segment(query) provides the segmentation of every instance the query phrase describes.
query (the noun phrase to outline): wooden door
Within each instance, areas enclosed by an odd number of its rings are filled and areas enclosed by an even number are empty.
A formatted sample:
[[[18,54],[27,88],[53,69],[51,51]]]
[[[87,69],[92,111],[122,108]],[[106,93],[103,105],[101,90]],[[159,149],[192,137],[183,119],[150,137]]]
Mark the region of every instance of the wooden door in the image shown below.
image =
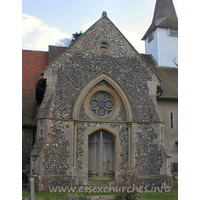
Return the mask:
[[[105,131],[101,130],[90,135],[88,139],[88,180],[114,180],[114,152],[115,140],[114,136]]]

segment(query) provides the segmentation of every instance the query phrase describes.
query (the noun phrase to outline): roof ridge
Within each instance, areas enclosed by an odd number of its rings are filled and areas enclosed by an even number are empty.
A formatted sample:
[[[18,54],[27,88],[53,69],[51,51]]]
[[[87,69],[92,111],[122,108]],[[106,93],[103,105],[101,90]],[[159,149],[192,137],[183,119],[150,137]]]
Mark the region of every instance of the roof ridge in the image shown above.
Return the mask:
[[[150,26],[144,35],[142,39],[143,40],[145,40],[150,32],[157,28],[160,23],[164,21],[164,20],[169,18],[173,20],[168,23],[167,22],[162,25],[163,28],[167,28],[171,27],[178,28],[178,24],[175,23],[175,25],[174,25],[174,21],[178,20],[175,9],[174,5],[172,0],[156,0],[156,5],[155,5],[153,18]],[[164,19],[157,23],[155,22],[159,19]]]
[[[68,48],[68,46],[64,46],[54,45],[47,45],[50,47],[57,47]]]
[[[136,53],[147,65],[158,78],[161,82],[161,78],[159,76],[148,63],[140,54],[130,42],[116,26],[107,16],[107,13],[104,11],[103,10],[102,17],[98,20],[82,34],[76,41],[72,43],[73,44],[68,47],[70,48],[68,48],[61,53],[56,59],[45,68],[45,70],[43,70],[43,73],[52,65],[67,52],[70,51],[71,48],[80,40],[81,40],[82,37],[90,31],[90,29],[91,29],[98,23],[102,20],[108,20],[113,26],[123,37],[128,43],[130,46]]]
[[[71,46],[72,47],[88,32],[98,23],[102,20],[108,20],[113,26],[123,37],[128,43],[130,46],[136,53],[147,65],[158,78],[161,82],[161,78],[159,76],[148,63],[140,54],[130,42],[116,26],[107,16],[107,14],[104,10],[102,13],[102,17],[98,20],[82,34],[76,41],[72,43],[73,44],[69,46],[69,48],[64,51],[51,63],[47,67],[43,72],[44,72],[57,60],[61,57],[68,51],[70,51]]]
[[[57,61],[55,60],[57,60],[63,56],[66,52],[70,50],[70,48],[74,46],[83,36],[84,35],[94,26],[101,20],[106,17],[107,18],[109,17],[105,16],[103,17],[102,17],[98,20],[83,33],[83,34],[79,36],[77,40],[76,40],[64,51],[62,52],[64,53],[62,53],[51,63],[42,71],[43,73],[47,70],[48,70],[49,67],[53,64],[55,64],[53,63]]]
[[[155,25],[157,26],[168,17],[163,17],[165,18],[160,18],[155,20]],[[158,21],[159,21],[159,22],[158,23]]]

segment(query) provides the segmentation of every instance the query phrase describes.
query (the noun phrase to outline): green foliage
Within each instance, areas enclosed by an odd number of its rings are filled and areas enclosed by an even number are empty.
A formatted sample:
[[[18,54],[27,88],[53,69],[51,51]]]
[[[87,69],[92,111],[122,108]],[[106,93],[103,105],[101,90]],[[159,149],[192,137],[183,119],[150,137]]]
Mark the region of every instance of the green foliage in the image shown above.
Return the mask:
[[[116,195],[115,196],[115,200],[126,200],[127,198],[127,194],[121,193]]]
[[[77,40],[82,34],[82,31],[79,32],[81,33],[75,32],[77,33],[72,34],[71,44]]]
[[[139,181],[138,179],[138,175],[129,168],[127,168],[123,170],[120,170],[119,183],[119,188],[121,188],[120,192],[116,195],[115,196],[115,200],[135,200],[139,199],[140,194],[138,190],[136,188],[140,188],[138,186]],[[135,189],[132,188],[134,184]]]
[[[178,181],[173,181],[173,186],[174,190],[176,187],[178,190]]]
[[[79,190],[77,191],[72,192],[74,193],[74,195],[73,200],[86,200],[86,198],[88,195],[89,192],[91,194],[93,192],[89,191],[89,187],[85,187],[84,190],[85,188],[84,192],[79,192]]]
[[[174,181],[173,184],[173,190],[169,192],[143,192],[139,198],[139,199],[146,200],[178,200],[178,181]],[[54,192],[46,191],[41,193],[37,192],[35,194],[35,200],[66,200],[66,192]],[[121,192],[116,194],[115,192],[110,192],[112,193],[101,193],[101,195],[115,195],[115,200],[124,200],[131,199],[131,197],[126,194],[128,193],[124,192]],[[77,193],[77,200],[85,200],[86,198],[86,195],[99,195],[98,193],[90,194],[89,192],[85,194],[85,196],[81,196],[80,199],[78,199],[79,197]],[[23,191],[22,194],[23,198],[30,197],[30,192],[27,192]],[[73,194],[75,197],[74,193]],[[134,199],[133,197],[132,199]],[[135,198],[136,200],[136,197]]]
[[[60,39],[58,43],[54,44],[57,46],[64,46],[68,47],[73,43],[82,35],[82,31],[78,32],[80,33],[77,32],[72,34],[72,38],[71,39],[67,38]]]
[[[35,192],[35,200],[66,200],[66,193],[64,192],[55,192],[51,193],[50,191],[46,191],[39,193],[40,192]],[[22,192],[22,196],[24,199],[28,197],[31,197],[30,192],[24,192],[26,191]]]
[[[120,193],[116,195],[115,196],[115,200],[138,200],[139,196],[139,194],[136,194],[124,192],[125,193]]]
[[[84,194],[79,194],[78,196],[74,196],[73,199],[74,200],[86,200],[86,195]]]
[[[176,189],[174,189],[170,192],[150,192],[142,193],[141,195],[141,199],[144,200],[178,200],[178,190]]]

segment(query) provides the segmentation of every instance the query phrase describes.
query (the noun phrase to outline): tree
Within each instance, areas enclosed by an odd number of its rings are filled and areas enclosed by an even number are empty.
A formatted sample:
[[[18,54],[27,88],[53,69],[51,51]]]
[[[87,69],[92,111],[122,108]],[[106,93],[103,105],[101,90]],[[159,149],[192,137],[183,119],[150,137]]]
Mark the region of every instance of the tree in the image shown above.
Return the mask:
[[[78,32],[80,33],[77,32],[72,34],[72,35],[71,39],[67,38],[60,39],[58,43],[56,43],[56,46],[64,46],[68,47],[73,43],[82,35],[82,31]]]
[[[82,34],[82,31],[79,32],[81,33],[77,33],[77,32],[73,34],[72,35],[71,44],[77,40]]]

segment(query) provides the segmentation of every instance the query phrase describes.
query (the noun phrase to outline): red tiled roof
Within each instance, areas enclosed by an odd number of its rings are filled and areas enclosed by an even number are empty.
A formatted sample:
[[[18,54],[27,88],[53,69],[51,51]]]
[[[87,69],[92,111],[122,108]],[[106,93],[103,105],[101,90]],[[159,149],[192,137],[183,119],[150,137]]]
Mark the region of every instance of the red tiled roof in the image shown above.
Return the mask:
[[[49,63],[48,56],[48,52],[40,51],[22,50],[22,125],[36,125],[36,119],[37,109],[39,105],[35,99],[35,84],[38,80],[40,77],[41,72],[47,67]]]

